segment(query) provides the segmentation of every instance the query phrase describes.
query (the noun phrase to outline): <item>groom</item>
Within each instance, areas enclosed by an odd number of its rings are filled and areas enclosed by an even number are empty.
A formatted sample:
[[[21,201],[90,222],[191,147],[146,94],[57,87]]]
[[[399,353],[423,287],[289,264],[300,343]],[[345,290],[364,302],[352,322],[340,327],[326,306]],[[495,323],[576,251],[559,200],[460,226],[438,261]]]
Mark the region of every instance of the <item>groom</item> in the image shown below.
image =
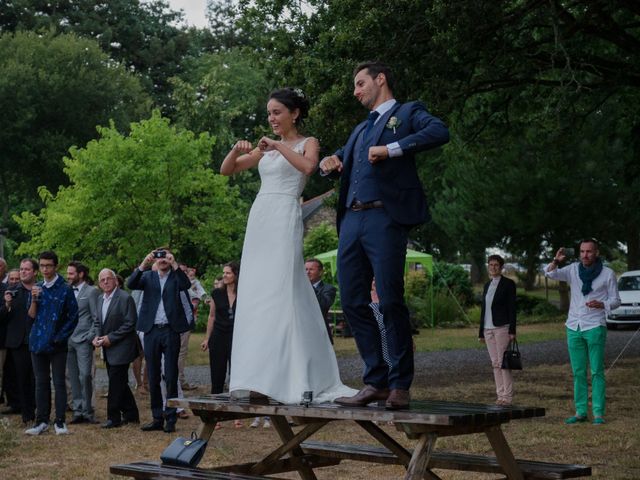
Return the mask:
[[[341,176],[337,221],[339,237],[338,272],[342,306],[365,364],[363,379],[365,387],[353,397],[340,397],[334,402],[347,406],[364,406],[374,401],[382,402],[387,409],[408,408],[409,392],[414,370],[411,330],[408,311],[404,301],[404,270],[408,233],[412,226],[425,222],[428,216],[426,200],[416,169],[414,154],[446,144],[449,139],[448,129],[441,120],[429,114],[421,102],[398,103],[393,96],[393,76],[388,66],[378,62],[358,64],[354,72],[354,95],[369,112],[369,117],[354,129],[345,145],[333,155],[322,160],[320,166],[323,175]],[[380,330],[369,306],[371,282],[374,276],[384,319],[391,367],[383,359]]]

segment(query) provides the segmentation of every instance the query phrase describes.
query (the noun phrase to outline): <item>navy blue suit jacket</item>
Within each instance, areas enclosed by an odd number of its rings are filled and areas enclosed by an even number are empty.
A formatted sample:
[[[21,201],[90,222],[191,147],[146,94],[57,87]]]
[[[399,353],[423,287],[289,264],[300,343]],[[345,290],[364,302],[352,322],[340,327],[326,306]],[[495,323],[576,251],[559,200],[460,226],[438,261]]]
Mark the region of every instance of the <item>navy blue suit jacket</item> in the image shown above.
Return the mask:
[[[372,166],[379,186],[384,207],[393,220],[402,225],[413,226],[425,222],[428,217],[428,208],[422,185],[419,179],[415,162],[416,153],[443,145],[449,141],[448,127],[439,119],[429,114],[422,102],[411,102],[407,103],[397,103],[377,121],[372,130],[372,145],[386,145],[397,141],[404,154],[400,157],[388,158]],[[349,188],[350,175],[354,160],[354,149],[357,137],[366,126],[366,119],[353,130],[346,144],[334,153],[344,162],[339,196],[337,218],[338,231],[346,209],[345,205]],[[395,129],[387,126],[392,116],[397,119]]]
[[[158,273],[150,270],[142,271],[136,268],[126,284],[130,290],[143,290],[143,296],[138,317],[136,329],[145,333],[149,332],[153,327],[160,300],[162,299],[165,311],[171,329],[178,333],[183,333],[190,329],[179,295],[179,291],[187,291],[191,286],[191,282],[185,273],[179,269],[170,272],[160,298],[161,287]]]

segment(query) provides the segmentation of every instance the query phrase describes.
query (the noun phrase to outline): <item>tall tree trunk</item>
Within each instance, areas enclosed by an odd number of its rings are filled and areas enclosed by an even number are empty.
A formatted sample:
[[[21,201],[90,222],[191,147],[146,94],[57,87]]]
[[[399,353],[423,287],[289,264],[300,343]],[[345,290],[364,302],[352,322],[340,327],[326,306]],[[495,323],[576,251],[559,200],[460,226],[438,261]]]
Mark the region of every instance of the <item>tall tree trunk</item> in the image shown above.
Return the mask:
[[[469,253],[471,264],[471,268],[470,277],[472,284],[477,284],[484,283],[488,278],[487,270],[485,263],[486,259],[484,250],[477,250]]]
[[[530,245],[525,253],[524,263],[526,270],[524,281],[524,287],[527,292],[535,289],[538,272],[538,266],[539,260],[538,256],[539,252],[539,244],[534,245]]]

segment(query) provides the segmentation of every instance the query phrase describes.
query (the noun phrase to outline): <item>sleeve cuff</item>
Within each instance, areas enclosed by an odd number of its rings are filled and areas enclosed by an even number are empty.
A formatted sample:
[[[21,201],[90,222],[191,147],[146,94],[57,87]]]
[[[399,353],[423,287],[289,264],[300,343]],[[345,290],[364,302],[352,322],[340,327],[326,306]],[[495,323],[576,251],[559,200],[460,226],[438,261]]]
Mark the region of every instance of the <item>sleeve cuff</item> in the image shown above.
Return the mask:
[[[399,157],[403,155],[403,152],[398,142],[394,142],[387,145],[386,146],[388,150],[389,154],[389,157]]]

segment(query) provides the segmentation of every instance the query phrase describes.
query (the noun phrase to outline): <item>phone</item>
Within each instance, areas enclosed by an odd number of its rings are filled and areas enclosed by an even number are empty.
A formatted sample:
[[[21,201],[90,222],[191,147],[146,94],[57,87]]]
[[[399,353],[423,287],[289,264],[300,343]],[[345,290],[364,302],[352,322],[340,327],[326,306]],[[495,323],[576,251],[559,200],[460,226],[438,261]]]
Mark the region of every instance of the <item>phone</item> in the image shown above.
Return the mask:
[[[167,252],[164,250],[155,250],[153,254],[154,258],[166,258],[166,256]]]
[[[575,249],[573,248],[564,248],[564,253],[566,257],[570,258],[575,256]]]

